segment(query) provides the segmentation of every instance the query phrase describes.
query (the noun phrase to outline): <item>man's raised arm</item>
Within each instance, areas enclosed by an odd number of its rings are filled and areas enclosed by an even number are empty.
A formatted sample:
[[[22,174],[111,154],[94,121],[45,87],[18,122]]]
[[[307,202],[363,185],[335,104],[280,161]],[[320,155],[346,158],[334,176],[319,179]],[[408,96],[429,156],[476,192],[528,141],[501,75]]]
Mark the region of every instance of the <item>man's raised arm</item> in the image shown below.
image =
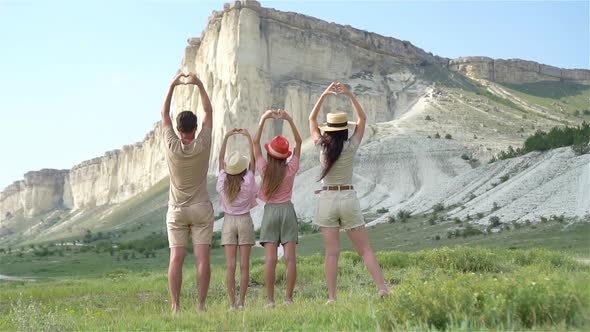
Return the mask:
[[[186,84],[196,84],[199,89],[200,97],[204,110],[205,115],[202,124],[203,127],[212,128],[212,108],[211,103],[203,84],[199,78],[193,73],[190,73],[186,76],[190,77]]]
[[[182,73],[178,73],[174,78],[170,86],[161,112],[162,116],[162,127],[172,125],[170,114],[171,101],[174,90],[176,86],[184,84],[179,80],[183,77],[187,77],[189,75]]]

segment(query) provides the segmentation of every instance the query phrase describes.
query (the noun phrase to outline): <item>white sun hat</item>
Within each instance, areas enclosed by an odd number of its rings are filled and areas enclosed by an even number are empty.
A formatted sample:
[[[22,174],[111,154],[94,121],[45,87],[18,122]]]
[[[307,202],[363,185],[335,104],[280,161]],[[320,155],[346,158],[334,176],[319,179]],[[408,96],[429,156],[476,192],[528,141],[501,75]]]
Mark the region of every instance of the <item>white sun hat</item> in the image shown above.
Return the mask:
[[[249,162],[247,158],[239,153],[238,151],[233,151],[226,160],[224,164],[224,169],[227,174],[232,175],[236,175],[242,173],[248,166]]]

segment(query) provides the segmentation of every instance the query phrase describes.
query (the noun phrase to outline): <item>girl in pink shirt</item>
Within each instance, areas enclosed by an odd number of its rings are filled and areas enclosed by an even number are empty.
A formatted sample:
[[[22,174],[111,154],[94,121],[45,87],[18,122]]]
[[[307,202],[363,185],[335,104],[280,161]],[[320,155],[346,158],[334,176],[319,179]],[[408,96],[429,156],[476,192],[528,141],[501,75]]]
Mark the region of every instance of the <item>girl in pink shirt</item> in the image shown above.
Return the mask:
[[[265,308],[274,307],[275,303],[274,296],[275,272],[277,261],[277,249],[279,245],[283,245],[285,262],[287,268],[285,305],[293,304],[293,294],[296,278],[296,245],[298,241],[298,230],[297,217],[291,200],[294,178],[299,168],[300,149],[302,140],[291,116],[283,110],[267,111],[261,118],[254,142],[254,148],[258,169],[261,174],[262,180],[259,198],[265,202],[263,219],[260,230],[260,243],[265,247],[265,284],[267,291],[267,301]],[[260,141],[265,121],[270,118],[281,119],[289,122],[295,141],[293,151],[289,150],[289,141],[284,136],[276,136],[272,141],[265,144],[267,155],[266,161],[263,156]],[[291,160],[287,163],[287,159],[292,156]]]
[[[236,128],[226,134],[219,154],[219,175],[216,188],[220,195],[220,206],[224,213],[224,218],[222,230],[221,244],[224,248],[226,259],[226,282],[228,289],[231,310],[235,310],[235,282],[236,260],[238,248],[240,252],[240,267],[241,273],[239,302],[236,308],[243,309],[245,297],[249,280],[249,264],[251,248],[255,243],[255,236],[253,223],[250,214],[250,210],[257,205],[256,196],[258,189],[255,180],[255,163],[252,140],[249,132],[245,129]],[[248,138],[250,149],[250,161],[235,150],[226,160],[225,153],[228,138],[237,134],[242,134]]]

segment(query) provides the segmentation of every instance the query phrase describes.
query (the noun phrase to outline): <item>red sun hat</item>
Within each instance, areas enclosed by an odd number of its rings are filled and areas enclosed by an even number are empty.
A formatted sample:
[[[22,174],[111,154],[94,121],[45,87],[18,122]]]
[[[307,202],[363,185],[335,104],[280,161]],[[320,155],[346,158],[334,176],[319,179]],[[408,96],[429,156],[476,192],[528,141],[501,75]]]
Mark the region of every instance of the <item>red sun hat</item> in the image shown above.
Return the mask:
[[[265,148],[268,154],[272,157],[279,160],[283,160],[288,158],[292,155],[292,151],[289,148],[289,141],[283,136],[279,135],[274,137],[271,142],[265,143]]]

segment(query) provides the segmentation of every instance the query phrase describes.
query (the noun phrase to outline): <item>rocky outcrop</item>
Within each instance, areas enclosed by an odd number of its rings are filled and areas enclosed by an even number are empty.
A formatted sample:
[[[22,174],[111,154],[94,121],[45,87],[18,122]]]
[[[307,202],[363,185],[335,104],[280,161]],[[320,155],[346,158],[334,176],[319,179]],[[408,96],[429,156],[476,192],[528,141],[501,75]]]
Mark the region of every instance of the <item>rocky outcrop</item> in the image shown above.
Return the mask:
[[[63,197],[65,179],[70,171],[67,170],[41,169],[43,170],[27,172],[24,176],[24,180],[18,181],[7,187],[0,195],[0,220],[8,219],[17,214],[22,214],[29,217],[43,212],[64,206]]]
[[[494,59],[486,57],[460,57],[449,62],[449,70],[460,72],[473,79],[484,79],[490,81],[501,83],[529,83],[541,81],[565,81],[588,85],[590,85],[590,70],[580,69],[564,69],[529,61],[518,59]]]
[[[204,82],[214,107],[213,151],[218,151],[225,131],[237,126],[255,130],[259,116],[268,108],[283,108],[290,111],[303,136],[308,136],[307,117],[317,98],[330,82],[339,81],[348,83],[367,112],[371,123],[388,121],[411,106],[424,92],[429,82],[422,82],[417,73],[421,66],[446,64],[447,60],[431,55],[407,42],[294,13],[288,13],[261,7],[257,1],[243,1],[226,5],[223,11],[213,13],[201,37],[190,39],[182,64],[182,70],[195,72]],[[174,99],[176,110],[198,109],[197,115],[202,117],[197,92],[190,86],[180,88]],[[341,97],[327,100],[324,107],[325,111],[343,110],[353,114],[348,99]],[[271,122],[264,139],[269,139],[272,135],[284,132],[289,136],[291,131],[281,127],[282,121]],[[212,154],[211,171],[215,170],[217,155]]]
[[[57,209],[65,209],[80,210],[108,204],[116,204],[148,189],[168,174],[161,142],[161,130],[158,123],[153,130],[149,132],[141,143],[125,146],[121,149],[108,152],[103,156],[86,161],[74,166],[71,170],[58,170],[46,169],[39,171],[25,173],[23,181],[18,181],[7,187],[0,195],[0,220],[4,220],[18,214],[30,217],[46,211]]]
[[[72,168],[65,180],[66,188],[70,191],[64,193],[64,202],[66,206],[75,210],[108,204],[119,203],[131,197],[148,189],[161,179],[168,175],[162,144],[160,124],[157,124],[153,130],[149,132],[141,143],[125,146],[121,149],[107,152],[104,156],[87,161],[77,165]]]

